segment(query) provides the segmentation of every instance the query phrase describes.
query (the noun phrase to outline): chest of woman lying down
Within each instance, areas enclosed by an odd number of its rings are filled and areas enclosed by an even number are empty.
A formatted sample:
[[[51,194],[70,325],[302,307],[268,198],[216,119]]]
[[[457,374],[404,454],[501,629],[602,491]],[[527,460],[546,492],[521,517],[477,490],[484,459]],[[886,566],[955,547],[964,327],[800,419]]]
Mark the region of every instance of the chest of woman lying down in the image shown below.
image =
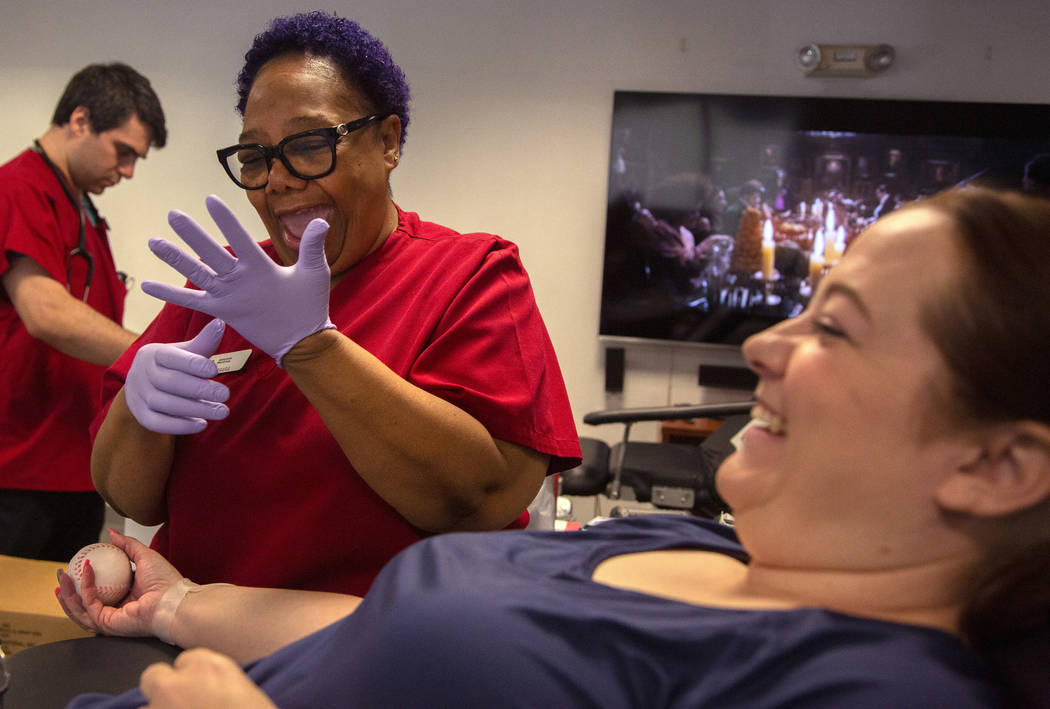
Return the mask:
[[[355,613],[247,667],[248,674],[281,707],[354,706],[529,706],[742,706],[995,706],[997,691],[979,661],[947,632],[756,599],[750,608],[724,606],[746,557],[730,529],[693,518],[660,515],[605,523],[579,533],[510,533],[445,535],[413,546],[388,565]],[[693,564],[698,553],[710,565],[710,589],[689,588],[680,570]],[[75,705],[79,707],[138,707],[132,694],[113,703]]]

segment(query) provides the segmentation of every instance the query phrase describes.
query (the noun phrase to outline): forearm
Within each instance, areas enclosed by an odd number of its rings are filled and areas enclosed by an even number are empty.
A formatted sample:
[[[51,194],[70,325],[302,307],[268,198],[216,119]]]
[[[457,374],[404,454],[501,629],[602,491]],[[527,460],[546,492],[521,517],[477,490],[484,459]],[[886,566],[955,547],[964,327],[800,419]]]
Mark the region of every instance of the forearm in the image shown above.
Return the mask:
[[[69,294],[63,285],[49,276],[34,260],[20,256],[3,277],[3,284],[22,322],[29,334],[61,352],[75,358],[103,366],[110,366],[127,348],[136,339],[136,335]]]
[[[125,329],[77,299],[70,299],[66,306],[49,310],[29,332],[55,349],[72,357],[102,366],[110,366],[135,340],[138,335]]]
[[[130,413],[122,389],[114,399],[97,435],[92,451],[91,470],[94,485],[105,500],[120,513],[144,525],[158,524],[166,520],[165,490],[172,463],[175,437],[150,431],[142,427]]]
[[[495,440],[480,422],[450,403],[424,391],[397,375],[368,352],[335,330],[326,330],[304,339],[284,357],[283,366],[292,379],[316,409],[359,474],[382,497],[414,525],[429,531],[448,531],[454,529],[495,529],[508,525],[533,498],[546,471],[546,458],[532,450]]]
[[[242,664],[263,657],[354,612],[362,598],[341,594],[281,589],[267,589],[220,585],[204,587],[186,595],[175,613],[171,629],[172,641],[185,649],[204,647],[228,654]]]

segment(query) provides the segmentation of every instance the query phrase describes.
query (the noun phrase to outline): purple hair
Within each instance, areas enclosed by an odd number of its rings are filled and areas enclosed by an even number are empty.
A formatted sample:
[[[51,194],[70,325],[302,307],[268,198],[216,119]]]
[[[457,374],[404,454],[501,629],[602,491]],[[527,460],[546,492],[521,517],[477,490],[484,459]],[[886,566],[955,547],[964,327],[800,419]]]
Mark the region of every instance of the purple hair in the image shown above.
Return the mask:
[[[257,35],[245,56],[245,63],[237,79],[238,104],[236,109],[243,116],[248,95],[258,73],[264,64],[278,55],[288,52],[299,52],[313,56],[330,58],[336,62],[356,89],[360,90],[371,103],[373,112],[397,114],[401,121],[401,146],[403,147],[409,121],[410,90],[404,73],[394,61],[383,44],[354,21],[321,11],[314,11],[275,18],[264,32]]]

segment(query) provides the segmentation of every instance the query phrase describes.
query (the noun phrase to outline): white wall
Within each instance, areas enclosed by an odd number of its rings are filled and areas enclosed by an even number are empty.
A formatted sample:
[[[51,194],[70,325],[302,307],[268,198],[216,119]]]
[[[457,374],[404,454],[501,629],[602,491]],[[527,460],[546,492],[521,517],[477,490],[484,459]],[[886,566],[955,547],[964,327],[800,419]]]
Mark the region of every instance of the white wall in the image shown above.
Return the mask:
[[[518,242],[561,362],[576,418],[594,409],[711,400],[718,392],[701,392],[695,380],[700,355],[690,349],[630,348],[625,394],[609,398],[603,391],[602,354],[597,332],[612,95],[615,89],[909,98],[1050,103],[1050,5],[1043,0],[639,0],[530,0],[360,0],[322,6],[353,18],[385,41],[411,81],[415,99],[404,159],[392,178],[396,200],[405,208],[458,229],[492,231]],[[249,224],[259,224],[251,208],[215,162],[214,148],[234,142],[240,126],[233,110],[233,81],[251,38],[270,17],[311,7],[283,1],[113,0],[74,2],[3,0],[0,15],[0,159],[11,157],[44,130],[68,76],[88,62],[122,59],[150,77],[164,104],[170,129],[169,145],[139,166],[136,178],[96,200],[110,222],[117,265],[139,279],[182,280],[150,255],[144,244],[149,236],[168,235],[165,212],[176,206],[207,222],[202,197],[211,191],[228,200]],[[805,78],[793,60],[798,46],[807,43],[889,43],[897,47],[897,63],[885,76],[866,80]],[[159,309],[159,303],[137,291],[129,296],[126,325],[141,330]],[[585,427],[580,434],[616,437],[620,431]],[[642,437],[655,435],[655,427],[637,430]]]

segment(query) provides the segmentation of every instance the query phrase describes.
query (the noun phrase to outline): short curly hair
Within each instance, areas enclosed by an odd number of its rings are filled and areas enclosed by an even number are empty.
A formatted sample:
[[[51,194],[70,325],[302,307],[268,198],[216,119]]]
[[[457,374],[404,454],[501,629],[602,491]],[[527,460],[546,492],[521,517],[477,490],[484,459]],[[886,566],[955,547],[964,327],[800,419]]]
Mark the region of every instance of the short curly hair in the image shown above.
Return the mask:
[[[404,73],[393,60],[384,44],[353,21],[321,10],[274,18],[266,30],[255,37],[251,46],[245,55],[245,63],[237,78],[238,103],[237,111],[243,116],[249,92],[260,69],[265,63],[281,54],[295,52],[332,59],[338,64],[348,79],[372,104],[372,110],[377,113],[398,115],[401,122],[401,147],[404,145],[409,119],[410,89]]]

